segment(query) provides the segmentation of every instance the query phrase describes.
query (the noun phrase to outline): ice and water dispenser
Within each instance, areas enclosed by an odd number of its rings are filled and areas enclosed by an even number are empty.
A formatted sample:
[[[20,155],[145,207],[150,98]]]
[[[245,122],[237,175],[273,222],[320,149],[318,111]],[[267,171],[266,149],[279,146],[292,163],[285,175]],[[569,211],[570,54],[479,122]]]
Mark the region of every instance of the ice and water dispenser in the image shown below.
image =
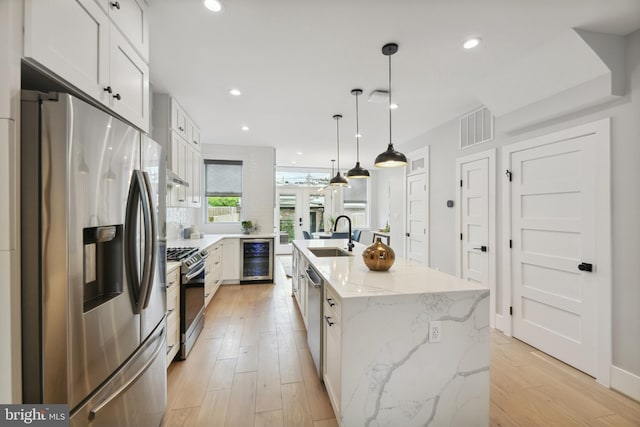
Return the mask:
[[[124,257],[123,230],[123,224],[106,226],[83,228],[84,273],[83,284],[84,298],[83,311],[86,312],[102,304],[119,295],[123,292],[123,261]]]

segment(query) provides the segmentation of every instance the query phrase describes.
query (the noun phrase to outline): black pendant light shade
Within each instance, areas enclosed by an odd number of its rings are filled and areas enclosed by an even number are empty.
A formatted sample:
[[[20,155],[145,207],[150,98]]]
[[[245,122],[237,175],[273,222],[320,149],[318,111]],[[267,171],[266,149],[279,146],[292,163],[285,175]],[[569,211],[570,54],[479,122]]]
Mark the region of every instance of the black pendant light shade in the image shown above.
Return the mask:
[[[360,136],[359,129],[359,113],[358,96],[363,93],[362,89],[355,89],[351,90],[351,95],[355,95],[356,103],[356,133],[357,155],[357,159],[355,167],[351,169],[346,173],[349,178],[369,178],[370,176],[369,171],[361,167],[359,160],[359,140]]]
[[[348,182],[347,178],[341,175],[340,173],[339,140],[339,121],[342,117],[342,115],[337,114],[332,117],[336,120],[337,138],[337,172],[335,176],[330,181],[330,186],[347,186]]]
[[[389,143],[387,150],[377,156],[375,160],[375,167],[398,167],[406,165],[407,161],[406,156],[402,153],[395,150],[392,143]]]
[[[405,155],[395,150],[392,141],[392,111],[391,106],[392,102],[391,79],[391,56],[398,51],[398,45],[394,43],[387,43],[382,48],[382,54],[389,57],[389,84],[388,88],[389,128],[389,142],[387,150],[377,156],[375,160],[375,167],[399,167],[407,164],[407,160]]]

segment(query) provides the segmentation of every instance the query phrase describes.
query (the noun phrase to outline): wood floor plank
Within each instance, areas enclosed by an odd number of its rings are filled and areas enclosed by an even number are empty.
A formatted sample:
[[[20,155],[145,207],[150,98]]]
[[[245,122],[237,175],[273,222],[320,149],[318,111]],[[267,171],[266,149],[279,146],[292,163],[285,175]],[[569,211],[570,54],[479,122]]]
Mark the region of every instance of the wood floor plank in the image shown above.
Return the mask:
[[[318,421],[314,421],[313,427],[339,427],[336,419],[335,418],[331,418],[331,419],[320,420]]]
[[[166,411],[165,415],[161,424],[162,427],[179,427],[195,425],[197,421],[198,413],[199,409],[196,407],[192,407],[188,408],[184,408]]]
[[[280,377],[277,342],[274,333],[265,334],[261,335],[259,346],[259,353],[257,373],[257,382],[256,411],[259,412],[276,410],[282,408]]]
[[[313,423],[304,385],[302,382],[296,382],[282,385],[283,408],[284,427],[313,427]]]
[[[231,389],[227,388],[222,390],[211,390],[206,393],[199,411],[196,426],[201,427],[220,426],[224,425],[227,412]],[[184,424],[184,426],[191,426],[188,424]]]
[[[253,345],[245,347],[240,347],[239,354],[236,365],[235,372],[237,373],[255,371],[257,370],[258,352],[258,345]]]
[[[255,419],[256,378],[256,372],[248,372],[235,374],[230,394],[224,426],[228,427],[253,426]]]
[[[215,361],[214,367],[208,381],[207,390],[219,390],[231,388],[235,371],[236,359],[220,359]]]
[[[318,376],[310,351],[307,348],[298,350],[299,359],[301,366],[305,389],[313,421],[314,420],[322,420],[334,417],[334,412],[327,394]]]
[[[278,346],[278,351],[280,371],[280,378],[281,384],[294,383],[303,381],[302,374],[298,357],[298,353],[295,345],[293,346]]]
[[[262,412],[256,414],[254,427],[284,427],[283,415],[281,410],[275,410],[277,411]]]

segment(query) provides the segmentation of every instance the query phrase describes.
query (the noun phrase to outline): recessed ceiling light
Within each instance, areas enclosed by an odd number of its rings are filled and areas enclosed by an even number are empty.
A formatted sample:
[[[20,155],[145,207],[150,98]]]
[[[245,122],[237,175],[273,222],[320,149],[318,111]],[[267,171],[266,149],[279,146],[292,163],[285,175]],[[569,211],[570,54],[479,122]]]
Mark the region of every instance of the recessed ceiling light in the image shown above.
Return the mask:
[[[224,10],[223,5],[221,0],[204,0],[204,6],[209,10],[215,13],[220,13]]]
[[[393,104],[390,104],[389,108],[392,109],[396,109],[400,106],[399,105],[395,103],[391,103]]]
[[[249,127],[245,125],[241,127],[241,130],[244,131],[248,131],[249,129]]]
[[[303,152],[299,151],[295,154],[299,155],[303,155]]]
[[[230,94],[234,96],[239,96],[241,95],[241,91],[239,89],[235,89],[235,88],[229,91]]]
[[[480,38],[470,38],[464,42],[463,47],[466,49],[472,49],[476,47],[480,44]]]
[[[295,161],[291,161],[291,164],[295,164],[298,162]]]
[[[359,133],[354,136],[357,138],[362,138],[362,134]]]

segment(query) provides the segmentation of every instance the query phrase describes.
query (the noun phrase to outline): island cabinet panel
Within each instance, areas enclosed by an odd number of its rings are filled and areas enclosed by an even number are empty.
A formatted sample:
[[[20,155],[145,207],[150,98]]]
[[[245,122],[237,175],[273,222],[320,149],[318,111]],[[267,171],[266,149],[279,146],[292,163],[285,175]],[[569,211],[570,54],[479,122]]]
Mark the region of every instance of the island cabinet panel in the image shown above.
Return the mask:
[[[316,256],[317,248],[338,246],[342,242],[297,240],[292,243],[298,254],[297,264],[307,261],[324,278],[322,325],[322,346],[323,350],[322,377],[339,424],[343,427],[370,426],[489,426],[489,289],[402,259],[397,260],[388,272],[369,271],[363,263],[361,254],[365,247],[357,243],[352,256]],[[438,339],[429,336],[430,324],[435,321],[441,326]]]

